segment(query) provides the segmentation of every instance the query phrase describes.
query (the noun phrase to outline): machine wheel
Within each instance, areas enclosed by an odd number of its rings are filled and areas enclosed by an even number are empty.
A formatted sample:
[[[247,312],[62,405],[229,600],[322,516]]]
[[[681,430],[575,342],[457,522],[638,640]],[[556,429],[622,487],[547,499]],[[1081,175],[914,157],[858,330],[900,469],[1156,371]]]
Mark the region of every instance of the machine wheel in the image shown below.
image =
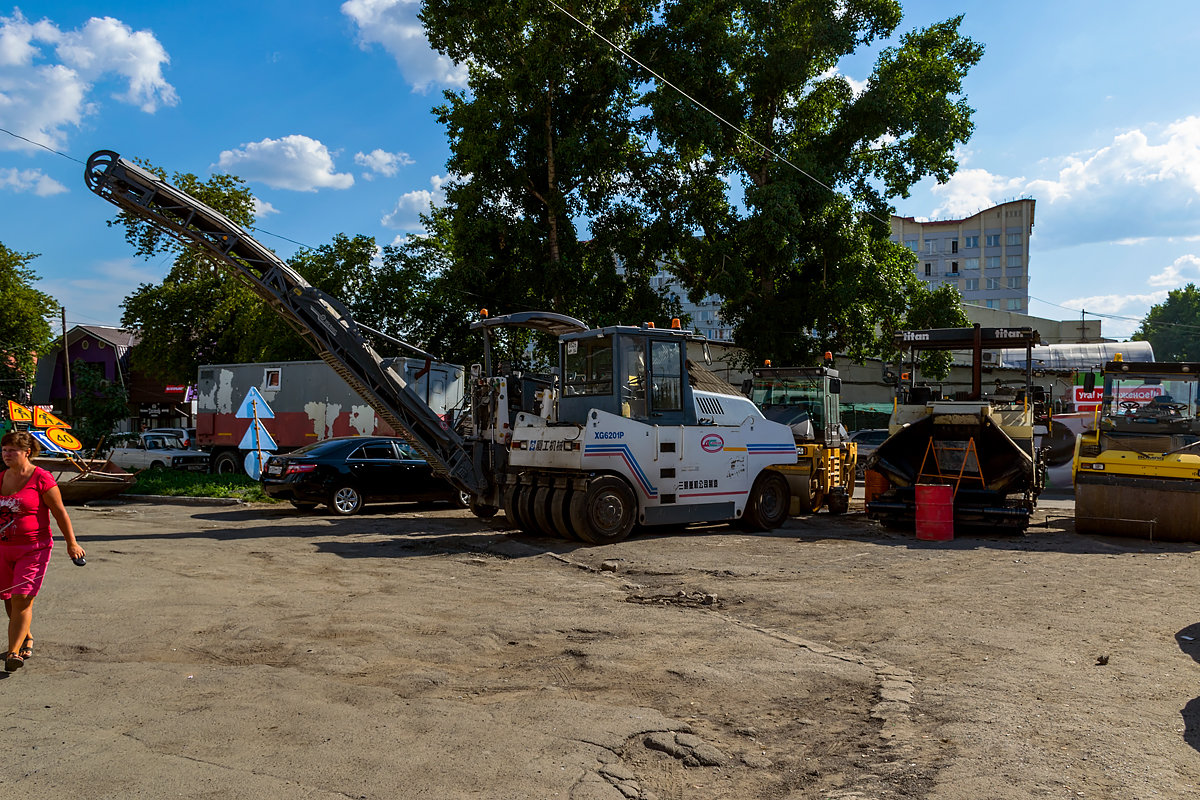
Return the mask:
[[[509,484],[504,490],[502,496],[503,509],[510,526],[517,529],[523,528],[519,516],[518,500],[519,494],[519,484]]]
[[[241,465],[236,452],[224,451],[213,460],[211,469],[213,474],[224,475],[236,474],[241,472]]]
[[[490,519],[496,515],[499,510],[496,506],[479,502],[472,497],[469,504],[469,508],[472,514],[481,519]]]
[[[552,487],[548,485],[537,486],[532,493],[531,506],[532,516],[539,533],[552,537],[559,537],[552,522],[550,504]]]
[[[828,497],[827,505],[830,514],[840,514],[844,513],[848,510],[850,502],[850,496],[847,492],[841,491],[831,493]]]
[[[292,499],[291,504],[297,510],[305,512],[311,511],[317,507],[317,503],[311,502],[304,502],[293,500]]]
[[[342,485],[331,492],[330,499],[327,505],[331,512],[340,516],[349,516],[359,513],[364,505],[364,498],[357,489],[349,485]]]
[[[743,526],[751,530],[771,530],[783,524],[787,517],[790,504],[790,491],[786,480],[782,474],[772,470],[764,470],[756,480],[752,488],[742,519]]]
[[[556,533],[563,538],[570,541],[582,541],[576,533],[571,523],[570,514],[570,498],[572,494],[572,490],[568,488],[554,488],[550,498],[550,519]]]
[[[521,530],[527,534],[536,535],[547,535],[540,529],[534,514],[534,503],[537,487],[533,485],[521,484],[516,496],[517,512],[521,522]]]
[[[605,476],[591,480],[584,492],[573,492],[570,501],[570,521],[573,529],[584,541],[593,544],[608,544],[625,540],[632,529],[637,515],[637,499],[629,485],[621,479],[613,476]]]

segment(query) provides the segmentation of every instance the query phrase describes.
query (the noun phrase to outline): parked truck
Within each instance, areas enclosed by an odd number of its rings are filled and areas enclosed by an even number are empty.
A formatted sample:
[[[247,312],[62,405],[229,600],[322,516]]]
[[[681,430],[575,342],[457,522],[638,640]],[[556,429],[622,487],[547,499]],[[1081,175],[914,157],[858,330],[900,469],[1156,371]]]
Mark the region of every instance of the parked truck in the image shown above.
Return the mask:
[[[105,200],[217,260],[274,309],[401,436],[423,455],[435,472],[472,497],[471,508],[478,516],[490,516],[502,507],[510,523],[526,531],[599,543],[621,541],[639,524],[646,526],[735,521],[754,529],[772,529],[785,522],[791,501],[787,480],[771,466],[796,464],[797,452],[789,427],[766,419],[753,403],[689,356],[689,342],[707,346],[702,337],[677,327],[615,326],[593,329],[564,314],[534,311],[480,318],[470,325],[483,336],[483,363],[471,366],[467,413],[452,425],[436,413],[395,366],[374,349],[381,334],[357,323],[342,302],[315,287],[224,215],[112,151],[93,153],[85,168],[86,185]],[[538,375],[523,374],[494,359],[494,338],[514,329],[531,329],[557,338],[558,366]]]
[[[286,452],[328,437],[351,435],[398,435],[389,424],[324,361],[304,361],[207,365],[199,367],[196,435],[199,446],[211,453],[212,472],[223,474],[242,472],[246,450],[239,447],[253,420],[236,416],[245,397],[253,388],[263,397],[274,416],[263,423],[277,446],[276,452]],[[419,358],[395,359],[395,366],[416,393],[444,420],[464,401],[464,370],[461,366]]]

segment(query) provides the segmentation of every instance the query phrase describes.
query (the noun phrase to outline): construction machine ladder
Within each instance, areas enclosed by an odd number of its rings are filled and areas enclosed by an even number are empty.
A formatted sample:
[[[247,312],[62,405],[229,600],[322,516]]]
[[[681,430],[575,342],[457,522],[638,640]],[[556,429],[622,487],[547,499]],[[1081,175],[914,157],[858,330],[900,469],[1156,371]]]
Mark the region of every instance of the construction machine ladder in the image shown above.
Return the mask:
[[[482,495],[489,480],[474,462],[466,442],[409,387],[399,373],[385,362],[364,339],[362,333],[343,304],[310,284],[276,255],[224,215],[111,151],[96,151],[87,162],[84,179],[91,190],[123,210],[168,233],[185,244],[197,245],[216,259],[288,321],[289,325],[395,430],[420,452],[435,471],[461,490]]]

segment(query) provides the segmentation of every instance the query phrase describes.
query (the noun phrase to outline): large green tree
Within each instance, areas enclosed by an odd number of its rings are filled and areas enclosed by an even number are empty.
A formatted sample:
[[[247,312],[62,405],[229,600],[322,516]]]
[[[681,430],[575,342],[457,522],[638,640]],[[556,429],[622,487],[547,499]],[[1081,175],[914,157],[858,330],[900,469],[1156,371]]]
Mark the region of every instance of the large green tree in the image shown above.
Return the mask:
[[[1179,289],[1171,290],[1163,302],[1152,307],[1131,339],[1150,342],[1157,361],[1200,361],[1200,290],[1192,282]]]
[[[26,392],[32,381],[37,358],[50,348],[52,337],[51,317],[60,310],[58,303],[50,296],[33,287],[39,276],[29,265],[38,254],[16,252],[0,243],[0,306],[4,311],[0,318],[0,399],[10,399],[27,402]]]
[[[915,182],[928,175],[944,182],[955,171],[954,151],[972,132],[971,110],[961,96],[964,75],[981,57],[982,47],[959,33],[960,16],[905,35],[882,52],[861,92],[836,71],[841,59],[899,30],[901,6],[894,0],[671,0],[638,49],[647,62],[740,130],[732,130],[672,88],[659,84],[646,97],[654,115],[648,119],[667,159],[655,199],[658,212],[670,215],[684,235],[674,252],[674,269],[697,295],[715,293],[725,298],[721,316],[733,325],[736,341],[758,358],[772,356],[776,363],[805,363],[827,349],[862,356],[879,352],[894,329],[911,325],[907,310],[955,300],[947,293],[932,297],[913,273],[914,256],[889,240],[890,197],[906,196]]]
[[[434,111],[447,130],[452,154],[448,166],[454,178],[446,189],[446,203],[428,218],[429,240],[412,240],[400,255],[439,264],[439,271],[461,295],[460,307],[488,308],[492,315],[535,309],[571,314],[592,325],[665,320],[672,312],[670,301],[650,284],[663,250],[663,233],[641,197],[650,178],[647,137],[632,125],[641,77],[632,64],[614,55],[610,47],[541,0],[424,0],[422,19],[433,47],[469,68],[469,90],[445,93],[446,102]],[[627,0],[585,0],[571,6],[608,38],[627,45],[650,21],[651,5]]]

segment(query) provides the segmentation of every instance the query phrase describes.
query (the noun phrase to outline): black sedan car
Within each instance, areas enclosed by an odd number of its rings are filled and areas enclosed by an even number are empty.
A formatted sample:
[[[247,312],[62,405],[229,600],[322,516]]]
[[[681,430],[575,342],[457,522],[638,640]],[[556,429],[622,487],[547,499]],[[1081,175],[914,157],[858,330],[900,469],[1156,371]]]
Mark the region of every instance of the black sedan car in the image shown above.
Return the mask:
[[[414,501],[447,501],[465,508],[467,498],[444,479],[434,475],[428,463],[403,440],[387,437],[354,436],[328,439],[308,445],[289,453],[271,456],[265,463],[261,479],[264,492],[272,497],[289,501],[299,509],[307,510],[324,503],[335,514],[345,516],[356,514],[369,502]]]

